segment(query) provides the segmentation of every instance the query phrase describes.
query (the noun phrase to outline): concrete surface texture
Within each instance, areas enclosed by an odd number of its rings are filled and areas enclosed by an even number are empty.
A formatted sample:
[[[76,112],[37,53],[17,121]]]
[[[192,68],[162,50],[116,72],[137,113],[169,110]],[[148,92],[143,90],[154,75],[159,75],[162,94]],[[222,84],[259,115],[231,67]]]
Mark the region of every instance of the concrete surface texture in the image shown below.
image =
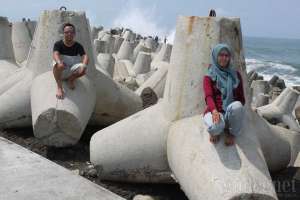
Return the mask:
[[[0,199],[7,200],[41,200],[39,199],[48,200],[59,200],[63,199],[82,200],[124,200],[124,199],[113,193],[97,185],[78,175],[74,174],[70,171],[22,147],[3,138],[0,138],[0,162],[1,160],[0,173],[1,177],[0,182]]]
[[[281,94],[270,104],[260,107],[257,108],[258,113],[266,119],[270,121],[276,120],[276,122],[282,122],[286,124],[290,127],[290,129],[295,131],[300,132],[300,128],[296,119],[293,115],[293,111],[298,99],[300,93],[298,90],[291,87],[288,87],[284,90],[283,90]]]
[[[0,45],[1,43],[0,50],[0,80],[3,81],[6,79],[16,71],[20,67],[16,64],[15,57],[13,49],[11,33],[12,32],[11,27],[6,17],[1,17],[0,15]]]
[[[143,84],[134,92],[140,95],[144,89],[148,87],[152,88],[156,94],[159,98],[162,98],[163,96],[165,85],[167,75],[170,64],[166,62],[160,62],[155,65],[159,67],[158,68]]]
[[[23,21],[21,22],[14,22],[12,25],[12,40],[13,48],[16,60],[19,64],[26,60],[29,52],[30,47],[34,34],[34,33],[36,26],[36,21]]]
[[[149,53],[144,52],[140,52],[137,57],[133,67],[133,71],[134,70],[136,74],[144,74],[149,72],[150,71],[151,59],[151,54]]]

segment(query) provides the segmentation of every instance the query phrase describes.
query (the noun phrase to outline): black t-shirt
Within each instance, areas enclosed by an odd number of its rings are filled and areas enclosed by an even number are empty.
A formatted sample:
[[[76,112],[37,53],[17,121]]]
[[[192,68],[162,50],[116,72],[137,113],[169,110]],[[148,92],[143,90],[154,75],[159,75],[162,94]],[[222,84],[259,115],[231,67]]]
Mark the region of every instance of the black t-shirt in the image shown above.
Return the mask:
[[[70,47],[66,46],[63,41],[64,40],[59,40],[61,41],[57,41],[54,45],[53,51],[58,51],[61,55],[74,56],[80,55],[81,56],[85,54],[85,51],[82,45],[79,43],[75,41],[75,43]]]

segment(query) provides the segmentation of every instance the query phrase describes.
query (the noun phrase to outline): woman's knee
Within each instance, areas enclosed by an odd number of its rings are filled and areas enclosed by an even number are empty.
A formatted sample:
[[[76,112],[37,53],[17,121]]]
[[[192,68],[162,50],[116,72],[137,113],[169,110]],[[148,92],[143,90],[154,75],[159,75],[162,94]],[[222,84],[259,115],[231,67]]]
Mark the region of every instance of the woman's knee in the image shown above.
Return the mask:
[[[241,102],[239,101],[235,101],[230,104],[233,109],[238,109],[243,108],[243,106]]]
[[[244,111],[244,107],[240,101],[235,101],[229,105],[227,109],[230,113],[243,113]]]

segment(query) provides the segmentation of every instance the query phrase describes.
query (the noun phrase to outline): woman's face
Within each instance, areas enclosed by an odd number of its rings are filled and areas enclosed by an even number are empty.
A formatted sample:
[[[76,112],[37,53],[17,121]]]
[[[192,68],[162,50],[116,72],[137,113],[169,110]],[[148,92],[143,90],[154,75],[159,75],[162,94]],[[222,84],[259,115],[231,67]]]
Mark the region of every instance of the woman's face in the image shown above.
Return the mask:
[[[225,68],[228,67],[230,60],[230,55],[228,51],[227,50],[223,50],[219,53],[218,58],[218,63],[220,66]]]

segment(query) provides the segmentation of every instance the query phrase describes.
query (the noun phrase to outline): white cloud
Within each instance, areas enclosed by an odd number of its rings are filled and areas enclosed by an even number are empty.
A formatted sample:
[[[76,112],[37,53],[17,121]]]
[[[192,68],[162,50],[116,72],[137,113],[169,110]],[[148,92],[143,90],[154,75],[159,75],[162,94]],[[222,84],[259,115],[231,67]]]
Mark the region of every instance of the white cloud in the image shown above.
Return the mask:
[[[216,8],[215,11],[216,11],[216,15],[219,16],[229,16],[230,14],[231,13],[226,10],[222,8]]]
[[[162,27],[158,25],[157,21],[155,20],[157,17],[156,5],[151,6],[153,7],[146,8],[142,8],[136,4],[129,2],[129,3],[125,5],[119,14],[113,21],[113,23],[112,23],[114,27],[120,27],[129,28],[138,33],[144,36],[150,36],[148,35],[155,36],[159,36],[163,39],[166,35],[168,37],[172,31],[173,30],[169,30],[165,27]]]
[[[176,29],[175,28],[170,31],[168,36],[167,37],[168,43],[169,43],[173,44],[175,37]]]

